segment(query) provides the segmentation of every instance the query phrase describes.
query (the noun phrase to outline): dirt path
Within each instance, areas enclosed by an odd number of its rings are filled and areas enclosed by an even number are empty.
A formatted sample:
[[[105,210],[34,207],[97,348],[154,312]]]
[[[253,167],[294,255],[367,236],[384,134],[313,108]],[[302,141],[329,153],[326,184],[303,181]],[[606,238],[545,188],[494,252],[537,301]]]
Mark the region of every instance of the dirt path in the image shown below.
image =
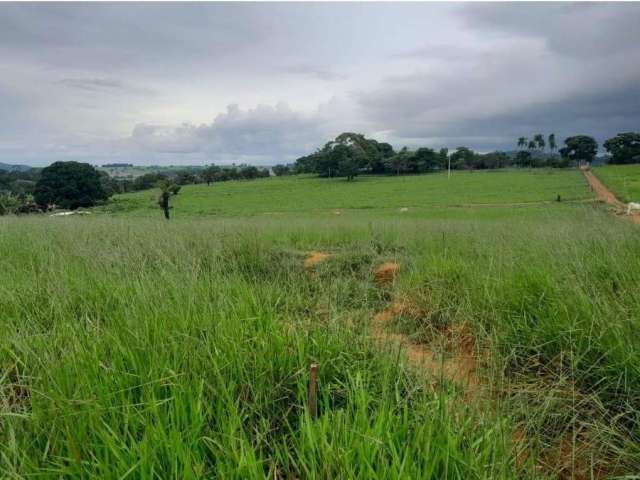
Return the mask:
[[[478,389],[480,382],[477,372],[477,358],[474,338],[466,328],[447,328],[440,332],[441,342],[433,342],[426,344],[412,342],[406,334],[391,332],[391,323],[395,317],[402,315],[419,316],[420,312],[407,302],[396,301],[386,309],[373,316],[371,323],[371,333],[373,338],[385,344],[391,343],[400,345],[405,352],[407,360],[411,365],[424,371],[437,383],[440,379],[453,382],[464,388],[466,398],[469,393]],[[382,288],[388,286],[393,282],[400,271],[400,265],[395,262],[385,262],[377,267],[374,271],[374,278],[377,285]]]
[[[466,397],[475,392],[481,384],[477,371],[477,357],[475,353],[475,342],[472,335],[464,328],[451,328],[442,332],[442,344],[437,349],[434,341],[428,344],[417,344],[412,342],[407,335],[390,331],[390,324],[395,317],[405,314],[413,315],[411,308],[401,303],[394,303],[389,308],[378,313],[372,318],[371,327],[371,334],[373,338],[383,343],[390,343],[399,344],[405,352],[409,364],[426,372],[434,380],[432,384],[437,384],[439,380],[446,380],[455,383],[464,388]]]
[[[581,170],[583,174],[591,188],[595,193],[598,199],[603,201],[608,204],[618,209],[624,209],[624,204],[618,200],[612,192],[589,170],[582,168]]]
[[[622,202],[589,170],[585,168],[581,168],[582,173],[593,191],[594,191],[598,199],[613,207],[616,213],[624,216],[635,223],[640,224],[640,214],[634,214],[626,215],[626,204]]]
[[[434,391],[440,391],[444,382],[453,384],[462,391],[462,395],[449,405],[454,409],[462,405],[476,404],[480,408],[490,408],[497,392],[489,379],[481,373],[480,368],[489,358],[487,350],[478,347],[475,337],[466,325],[446,326],[438,328],[434,340],[427,343],[414,343],[408,335],[393,330],[393,320],[401,316],[424,318],[425,313],[407,298],[401,298],[391,302],[387,308],[375,314],[371,319],[369,325],[369,333],[371,338],[383,347],[395,346],[400,348],[410,365],[424,373],[428,383]],[[594,477],[589,473],[593,452],[582,447],[581,441],[576,447],[575,441],[568,443],[567,437],[563,436],[556,442],[543,450],[541,455],[535,461],[537,469],[554,473],[561,479],[574,480],[592,478],[598,479],[606,477],[599,470]],[[530,440],[523,428],[516,428],[510,435],[517,466],[522,467],[529,457]],[[395,262],[385,262],[373,270],[375,284],[381,289],[385,289],[392,285],[400,271],[400,265]],[[320,263],[331,258],[334,254],[316,251],[308,253],[304,263],[306,268],[311,271]],[[598,181],[604,192],[609,191]],[[615,196],[611,195],[612,201],[616,201]],[[576,458],[577,451],[581,454]]]

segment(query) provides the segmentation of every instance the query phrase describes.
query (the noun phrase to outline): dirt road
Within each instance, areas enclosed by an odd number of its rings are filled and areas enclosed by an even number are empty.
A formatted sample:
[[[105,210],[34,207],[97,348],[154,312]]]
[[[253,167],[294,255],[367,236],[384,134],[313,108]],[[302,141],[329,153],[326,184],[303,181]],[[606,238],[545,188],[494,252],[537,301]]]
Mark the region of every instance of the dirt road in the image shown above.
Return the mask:
[[[603,201],[614,208],[617,214],[622,214],[635,223],[640,224],[640,215],[636,214],[628,215],[625,214],[626,208],[626,204],[617,199],[615,195],[589,170],[582,168],[580,168],[587,181],[599,200]]]
[[[624,209],[624,203],[620,202],[610,190],[589,170],[585,169],[581,169],[582,172],[592,189],[596,194],[597,198],[617,208]]]

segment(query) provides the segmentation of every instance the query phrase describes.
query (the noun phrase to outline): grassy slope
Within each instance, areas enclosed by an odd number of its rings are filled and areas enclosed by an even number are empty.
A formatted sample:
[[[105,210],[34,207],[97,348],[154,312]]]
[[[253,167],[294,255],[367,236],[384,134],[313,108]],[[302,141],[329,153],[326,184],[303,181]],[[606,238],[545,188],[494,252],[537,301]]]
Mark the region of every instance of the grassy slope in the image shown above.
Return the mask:
[[[308,478],[538,478],[555,475],[552,466],[541,472],[534,463],[559,465],[572,459],[570,452],[593,461],[584,468],[619,462],[618,472],[638,472],[640,361],[638,285],[640,281],[639,242],[636,227],[583,204],[552,203],[522,207],[422,208],[403,213],[383,208],[346,211],[340,216],[322,211],[253,216],[257,212],[282,210],[280,185],[287,184],[291,203],[299,191],[295,179],[232,183],[214,187],[238,194],[225,196],[203,186],[184,189],[173,222],[161,221],[158,209],[139,204],[131,215],[154,215],[133,221],[126,215],[85,218],[0,218],[0,251],[12,253],[0,259],[5,282],[0,287],[3,333],[0,343],[0,468],[4,475],[83,476],[101,478],[195,478],[201,476],[256,478],[291,475]],[[434,392],[390,350],[381,349],[366,338],[366,321],[394,296],[410,296],[422,313],[418,317],[398,319],[398,327],[423,342],[444,325],[467,325],[492,354],[481,368],[497,389],[490,407],[472,404],[461,407],[458,389]],[[578,198],[587,195],[582,177],[567,171],[529,178],[527,191],[510,190],[496,181],[525,173],[466,174],[481,204],[496,190],[503,204],[544,198],[562,184]],[[324,208],[354,208],[367,200],[349,199],[347,188],[367,189],[377,206],[401,183],[415,183],[414,204],[426,205],[420,192],[437,190],[446,179],[431,177],[329,183],[338,191],[309,203]],[[321,419],[312,423],[305,412],[306,371],[311,360],[320,362]],[[398,259],[404,270],[391,293],[373,287],[371,268],[387,259]],[[310,278],[301,266],[302,252],[319,248],[338,254]],[[511,432],[526,432],[531,453],[525,462],[517,462]],[[454,206],[459,188],[454,178],[439,197]],[[238,198],[254,184],[262,185],[263,201]],[[223,211],[222,217],[198,218],[197,208]],[[301,179],[299,183],[321,189],[323,180]],[[556,445],[568,436],[575,447],[566,451]],[[216,200],[196,195],[205,190]]]
[[[634,164],[630,165],[611,165],[601,166],[593,168],[594,173],[610,188],[619,199],[625,202],[640,202],[640,164]]]
[[[459,206],[467,204],[491,204],[496,205],[515,202],[534,202],[553,201],[559,193],[565,200],[585,199],[590,193],[576,170],[558,171],[545,170],[535,171],[506,170],[502,171],[468,172],[456,172],[450,181],[445,174],[399,177],[363,177],[354,182],[348,182],[343,179],[320,179],[312,177],[275,178],[250,181],[226,182],[209,186],[201,185],[185,187],[173,202],[177,216],[221,215],[226,216],[249,216],[261,214],[320,214],[337,209],[396,209],[404,207],[423,210],[429,214],[434,206]],[[144,191],[117,197],[115,203],[109,207],[109,211],[148,216],[156,216],[156,191]]]

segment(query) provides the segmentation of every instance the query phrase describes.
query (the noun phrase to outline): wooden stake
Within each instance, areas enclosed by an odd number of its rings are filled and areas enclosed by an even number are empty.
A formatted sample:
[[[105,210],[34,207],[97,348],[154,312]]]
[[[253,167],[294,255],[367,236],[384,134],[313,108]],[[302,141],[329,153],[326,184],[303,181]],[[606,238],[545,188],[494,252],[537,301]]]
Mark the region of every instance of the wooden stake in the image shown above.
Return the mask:
[[[315,362],[310,365],[310,376],[308,396],[308,407],[310,412],[311,418],[317,418],[317,370],[318,366]]]

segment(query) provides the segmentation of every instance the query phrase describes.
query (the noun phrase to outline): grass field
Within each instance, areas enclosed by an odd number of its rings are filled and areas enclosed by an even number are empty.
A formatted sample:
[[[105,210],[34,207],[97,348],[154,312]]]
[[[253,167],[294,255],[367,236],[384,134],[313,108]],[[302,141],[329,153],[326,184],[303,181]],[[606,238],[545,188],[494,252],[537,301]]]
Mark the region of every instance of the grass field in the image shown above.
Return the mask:
[[[594,173],[613,191],[617,198],[624,202],[640,202],[640,164],[632,164],[630,165],[607,165],[593,168]]]
[[[564,200],[581,200],[589,197],[590,193],[579,172],[574,170],[558,171],[548,170],[530,171],[504,170],[506,171],[456,172],[452,180],[448,180],[445,173],[422,176],[382,177],[362,177],[353,183],[341,179],[320,179],[312,177],[287,177],[242,181],[223,182],[218,184],[186,186],[173,202],[176,217],[212,215],[236,217],[240,216],[296,214],[310,215],[325,214],[337,209],[362,210],[392,210],[394,215],[400,207],[432,215],[435,207],[450,207],[487,204],[497,206],[515,203],[552,202],[559,193]],[[108,212],[139,216],[157,216],[157,191],[150,190],[120,196],[107,208]]]
[[[4,280],[0,286],[0,471],[3,477],[88,478],[618,478],[640,472],[640,240],[636,226],[587,201],[590,193],[578,171],[528,172],[523,171],[392,178],[364,178],[351,182],[306,178],[271,179],[184,188],[174,203],[174,221],[164,222],[152,191],[123,196],[88,218],[0,217],[0,262]],[[433,367],[418,366],[395,339],[401,337],[433,353],[442,365],[456,361],[458,339],[474,355],[477,382],[459,382]],[[374,331],[373,316],[401,300],[408,306],[389,321],[385,342]],[[310,363],[319,363],[318,419],[312,418],[307,401]],[[374,268],[389,260],[402,267],[394,283],[382,287],[374,280]],[[302,263],[311,249],[334,254],[309,272]]]

